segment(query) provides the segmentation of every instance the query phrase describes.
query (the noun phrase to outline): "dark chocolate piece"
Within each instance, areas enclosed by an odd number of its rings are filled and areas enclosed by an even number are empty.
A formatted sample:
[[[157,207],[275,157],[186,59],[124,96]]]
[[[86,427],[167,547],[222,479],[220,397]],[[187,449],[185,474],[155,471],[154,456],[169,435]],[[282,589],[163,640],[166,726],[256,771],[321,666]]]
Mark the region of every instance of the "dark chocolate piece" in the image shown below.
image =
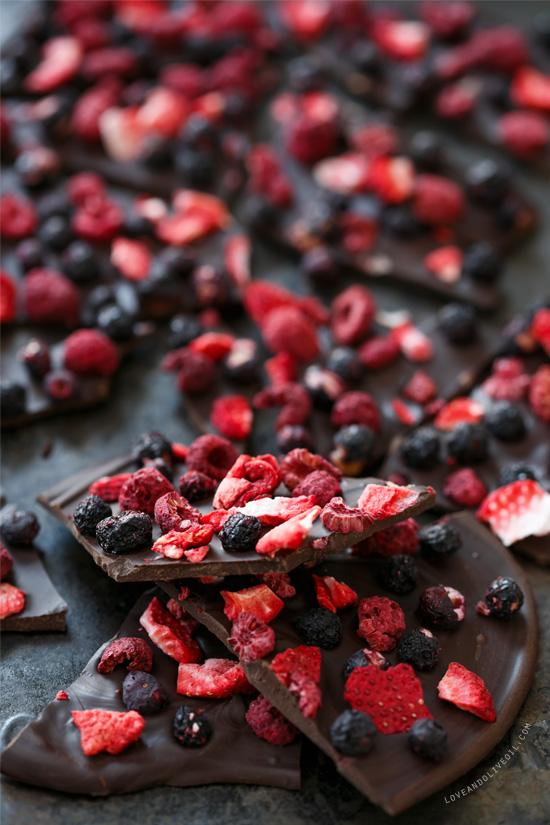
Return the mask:
[[[409,751],[404,734],[378,735],[370,753],[362,757],[343,757],[330,744],[330,726],[345,709],[343,669],[350,656],[358,647],[356,609],[339,611],[342,627],[342,640],[335,649],[322,651],[321,680],[322,704],[316,719],[304,718],[294,698],[271,671],[267,659],[244,665],[249,680],[301,730],[334,760],[339,771],[358,789],[390,814],[400,813],[456,779],[483,759],[502,738],[511,725],[529,690],[534,672],[537,649],[537,626],[534,600],[525,574],[495,537],[469,514],[463,513],[449,517],[464,539],[462,548],[445,562],[445,568],[430,565],[423,558],[418,560],[418,585],[410,595],[396,597],[405,613],[408,631],[421,626],[416,614],[419,596],[425,587],[445,583],[459,590],[466,598],[466,618],[455,633],[439,633],[442,650],[434,671],[419,674],[427,707],[449,733],[448,753],[438,765],[427,764]],[[482,677],[493,697],[497,714],[496,723],[489,724],[437,698],[437,686],[451,661],[458,661]],[[506,626],[501,622],[491,621],[477,614],[474,607],[486,583],[497,575],[512,576],[525,592],[525,606]],[[270,623],[276,634],[276,653],[302,644],[291,623],[307,609],[317,605],[310,571],[302,568],[290,574],[297,591],[296,596],[286,600],[282,612]],[[321,562],[315,571],[316,575],[330,575],[353,586],[361,599],[381,592],[376,576],[378,564],[363,558],[341,556]],[[183,605],[226,644],[231,625],[223,613],[223,603],[218,586],[190,583],[192,593]],[[224,590],[241,589],[247,585],[243,579],[229,578],[221,586]],[[173,597],[178,591],[178,583],[172,582],[161,585]],[[392,665],[398,664],[398,656],[396,650],[386,655]]]
[[[117,581],[158,581],[187,577],[215,576],[220,575],[288,571],[300,564],[342,551],[346,547],[365,538],[382,529],[428,509],[433,505],[435,498],[428,488],[418,488],[418,501],[401,513],[375,522],[364,531],[345,534],[331,533],[324,528],[320,519],[316,521],[300,548],[285,552],[273,558],[251,551],[237,555],[224,552],[217,535],[211,540],[211,548],[203,561],[196,563],[185,560],[173,560],[152,555],[151,548],[124,556],[110,556],[101,550],[98,543],[79,534],[71,517],[77,505],[86,494],[91,483],[102,476],[135,471],[137,464],[128,456],[123,456],[82,471],[38,496],[38,501],[66,526],[92,556],[97,564]],[[346,503],[354,508],[367,482],[380,483],[377,479],[344,479],[342,483]],[[212,511],[211,502],[197,506],[204,513]],[[183,465],[176,465],[173,476],[177,479],[183,471]],[[160,536],[160,529],[155,524],[153,534],[154,541]],[[115,517],[121,510],[116,502],[112,506]]]
[[[66,627],[66,614],[68,606],[55,589],[36,550],[32,547],[15,547],[4,542],[13,557],[13,566],[5,580],[25,592],[25,606],[21,612],[10,616],[0,621],[0,631],[64,631]]]
[[[122,665],[109,674],[99,674],[96,669],[105,645],[93,656],[78,679],[67,690],[68,700],[53,700],[37,718],[23,729],[2,753],[2,772],[13,779],[61,792],[103,796],[113,793],[127,793],[160,785],[183,787],[221,782],[269,785],[293,789],[300,788],[300,741],[284,747],[273,746],[258,738],[243,719],[251,698],[239,694],[224,700],[190,698],[176,693],[178,664],[154,645],[153,675],[167,688],[170,703],[161,713],[146,717],[146,727],[139,741],[114,757],[102,752],[90,758],[83,755],[80,743],[80,733],[71,720],[71,711],[97,708],[120,712],[126,712],[122,699],[121,685],[127,672]],[[212,736],[200,751],[180,746],[172,734],[172,724],[177,708],[183,704],[205,710],[212,727]],[[140,598],[114,638],[129,636],[148,638],[138,621],[155,592],[150,591]],[[201,630],[197,637],[207,656],[228,657],[223,649],[209,633]]]

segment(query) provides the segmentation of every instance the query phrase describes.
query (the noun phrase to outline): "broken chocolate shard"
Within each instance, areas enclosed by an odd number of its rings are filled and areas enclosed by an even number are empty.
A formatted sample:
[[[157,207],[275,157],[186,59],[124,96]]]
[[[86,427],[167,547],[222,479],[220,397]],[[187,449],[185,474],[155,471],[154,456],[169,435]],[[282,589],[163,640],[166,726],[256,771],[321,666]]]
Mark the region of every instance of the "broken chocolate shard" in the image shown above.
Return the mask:
[[[0,631],[64,631],[66,627],[66,614],[69,607],[57,592],[48,575],[37,551],[32,547],[15,547],[3,541],[13,558],[13,565],[5,580],[25,593],[25,605],[22,611],[0,620]]]

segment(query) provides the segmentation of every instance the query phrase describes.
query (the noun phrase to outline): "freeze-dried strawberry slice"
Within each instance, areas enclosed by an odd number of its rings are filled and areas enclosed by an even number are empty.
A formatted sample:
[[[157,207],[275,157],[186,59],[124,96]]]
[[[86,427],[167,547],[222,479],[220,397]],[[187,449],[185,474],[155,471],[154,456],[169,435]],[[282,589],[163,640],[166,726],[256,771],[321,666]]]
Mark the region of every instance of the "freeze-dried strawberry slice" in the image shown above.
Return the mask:
[[[79,711],[72,711],[71,714],[74,722],[80,731],[82,750],[85,756],[91,756],[104,751],[114,756],[139,739],[146,725],[145,719],[136,711],[122,712],[109,711],[97,709],[90,709]]]
[[[131,281],[140,281],[146,279],[149,273],[152,261],[152,256],[146,245],[140,241],[119,237],[112,240],[111,254],[110,258],[111,262],[125,278]]]
[[[367,484],[358,501],[358,508],[373,521],[387,518],[398,514],[413,506],[419,497],[419,493],[406,487],[402,487],[390,484],[386,485]]]
[[[531,327],[531,333],[535,339],[546,352],[550,355],[550,308],[541,308],[534,315]]]
[[[98,673],[109,673],[113,671],[117,665],[127,662],[127,671],[138,670],[144,672],[150,672],[153,665],[153,652],[150,646],[142,638],[124,637],[114,641],[105,649],[97,666]]]
[[[210,549],[210,545],[204,545],[206,546],[193,547],[186,550],[184,552],[185,557],[192,563],[200,563],[205,558],[208,553]]]
[[[224,613],[230,621],[234,622],[240,613],[245,612],[250,613],[268,624],[277,616],[284,606],[284,602],[265,584],[260,584],[255,586],[238,591],[219,591],[225,602]]]
[[[409,360],[413,362],[422,362],[430,360],[434,354],[432,343],[428,336],[416,327],[410,321],[390,329],[390,334],[398,344],[404,356]]]
[[[201,561],[204,557],[208,549],[208,545],[211,540],[214,533],[213,526],[203,523],[201,524],[192,524],[183,532],[172,530],[158,538],[152,547],[152,551],[163,555],[171,559],[180,559],[185,555],[189,558],[187,551],[191,548],[200,548],[200,554],[201,558],[191,557],[190,561]]]
[[[374,22],[372,34],[375,41],[378,45],[389,57],[407,61],[417,60],[424,56],[428,47],[430,35],[429,29],[423,22],[411,21],[380,19]]]
[[[516,481],[495,490],[487,496],[476,513],[476,517],[481,521],[488,522],[494,532],[506,547],[528,536],[544,536],[550,534],[550,495],[537,481],[528,479]]]
[[[318,162],[312,170],[313,178],[320,187],[344,194],[354,194],[364,191],[367,184],[370,166],[370,161],[361,152],[350,152],[334,157],[326,158]]]
[[[316,497],[313,495],[292,498],[285,496],[280,496],[273,498],[263,498],[248,502],[245,506],[236,508],[235,511],[258,518],[263,526],[276,526],[283,523],[289,519],[302,514],[313,507],[316,503]]]
[[[328,0],[283,0],[277,6],[285,26],[297,38],[305,40],[314,40],[320,37],[326,29],[330,20],[331,6]]]
[[[178,670],[177,692],[190,697],[215,698],[226,698],[238,693],[249,693],[255,690],[249,683],[240,664],[232,660],[209,658],[202,665],[194,664],[180,663]]]
[[[117,501],[123,486],[132,477],[133,473],[124,473],[112,476],[106,476],[102,477],[91,484],[88,490],[89,495],[96,495],[110,503]]]
[[[409,158],[401,156],[394,157],[380,156],[372,160],[369,167],[366,181],[366,185],[385,203],[396,204],[404,202],[412,196],[415,184],[415,172],[413,164]]]
[[[175,192],[172,203],[175,211],[179,213],[185,213],[191,210],[199,210],[210,217],[211,222],[216,228],[223,229],[230,223],[231,217],[224,202],[218,197],[194,190],[188,189],[182,189]]]
[[[99,117],[99,131],[104,148],[109,157],[118,162],[125,163],[138,158],[143,150],[145,135],[143,129],[137,123],[138,106],[130,106],[126,108],[120,108],[116,106],[112,106],[101,113]]]
[[[260,538],[256,546],[256,551],[260,554],[266,554],[273,557],[281,550],[295,549],[299,548],[306,537],[322,509],[319,505],[312,507],[304,513],[293,517],[282,524],[271,529],[270,531]]]
[[[218,227],[209,214],[199,209],[190,209],[184,213],[177,213],[173,215],[169,215],[159,221],[156,230],[157,237],[162,241],[171,245],[183,246],[199,239],[217,230]]]
[[[451,430],[458,424],[463,423],[467,423],[471,424],[480,422],[483,418],[485,414],[485,410],[482,404],[479,402],[467,397],[460,397],[452,400],[443,407],[434,420],[435,427],[442,430]]]
[[[359,604],[358,612],[359,622],[358,635],[365,639],[374,650],[383,651],[392,651],[405,629],[405,619],[403,611],[397,603],[386,597],[373,596],[362,600]]]
[[[381,734],[406,733],[418,719],[433,717],[425,705],[421,683],[410,664],[401,663],[385,670],[373,665],[353,669],[346,683],[344,697],[351,705],[353,709],[367,713]]]
[[[60,87],[72,79],[78,71],[81,63],[83,54],[81,45],[78,39],[70,36],[55,37],[45,43],[42,50],[42,60],[38,65],[26,78],[24,82],[25,89],[29,92],[35,94],[46,94]]]
[[[363,532],[374,520],[362,513],[360,509],[356,508],[351,508],[347,505],[342,497],[334,497],[323,509],[320,515],[321,521],[326,528],[332,532],[344,533],[357,532]]]
[[[396,397],[391,399],[391,406],[395,415],[400,422],[407,426],[411,426],[419,422],[420,416],[417,412],[399,398]]]
[[[224,261],[226,269],[234,283],[239,289],[243,289],[250,281],[250,259],[252,250],[250,240],[247,235],[243,234],[233,235],[226,240],[224,247]]]
[[[252,430],[253,414],[250,403],[246,397],[241,395],[227,395],[219,398],[214,401],[211,408],[210,418],[211,422],[221,435],[234,440],[244,440],[248,438]]]
[[[144,627],[152,642],[158,646],[165,654],[179,662],[201,662],[203,657],[201,649],[197,643],[191,636],[185,627],[181,624],[177,620],[155,596],[140,618],[140,624]]]
[[[7,582],[0,582],[0,621],[12,615],[19,613],[24,609],[25,603],[25,594],[22,590]]]
[[[119,101],[121,86],[120,80],[108,76],[81,94],[74,106],[70,123],[70,132],[82,140],[92,142],[97,142],[101,139],[100,119],[103,113],[109,109],[116,106]]]
[[[304,448],[296,448],[288,453],[283,460],[281,467],[282,478],[287,488],[292,491],[305,479],[308,474],[315,471],[323,471],[333,475],[339,482],[342,478],[342,472],[335,466],[321,456],[310,452]]]
[[[335,612],[340,609],[345,609],[356,605],[358,601],[358,597],[356,592],[344,582],[338,582],[334,577],[330,576],[319,577],[312,573],[317,600],[320,606]]]
[[[16,287],[14,282],[5,271],[0,269],[0,323],[7,323],[14,320],[16,313]]]
[[[423,264],[426,269],[444,283],[455,283],[461,277],[463,256],[463,252],[459,247],[450,245],[442,247],[435,250],[428,254],[423,260]]]
[[[461,709],[471,713],[486,721],[491,722],[495,721],[496,714],[492,697],[482,678],[457,662],[451,662],[444,676],[438,684],[438,694],[441,699],[451,702]]]
[[[512,79],[510,90],[510,96],[514,104],[519,107],[533,108],[546,111],[550,111],[550,76],[547,75],[530,66],[521,66],[516,71]]]

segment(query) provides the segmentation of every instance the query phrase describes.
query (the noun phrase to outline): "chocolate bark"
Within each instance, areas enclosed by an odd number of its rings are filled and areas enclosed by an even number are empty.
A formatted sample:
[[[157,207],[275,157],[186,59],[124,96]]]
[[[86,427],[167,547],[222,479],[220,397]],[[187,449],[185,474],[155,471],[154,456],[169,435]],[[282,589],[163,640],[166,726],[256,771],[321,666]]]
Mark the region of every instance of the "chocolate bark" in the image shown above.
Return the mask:
[[[300,787],[300,740],[281,748],[256,737],[243,718],[251,698],[239,694],[225,700],[188,698],[176,692],[178,664],[150,642],[138,620],[154,594],[151,590],[140,598],[113,639],[129,636],[144,638],[154,648],[153,673],[169,692],[169,704],[161,713],[146,717],[146,727],[139,741],[115,756],[103,753],[88,758],[82,754],[79,731],[71,720],[71,711],[97,708],[120,712],[126,711],[120,691],[126,672],[123,664],[107,675],[98,673],[97,665],[108,643],[100,648],[89,661],[81,675],[67,690],[68,700],[55,700],[9,744],[2,754],[2,772],[13,779],[57,791],[100,796],[116,793],[127,793],[160,785],[183,787],[215,783],[262,784],[293,789]],[[204,747],[197,749],[182,747],[172,735],[172,725],[176,710],[182,705],[205,710],[212,729],[211,737]],[[196,637],[206,656],[228,658],[223,648],[208,632],[201,629]]]
[[[16,547],[3,542],[13,557],[13,566],[6,578],[7,582],[22,590],[25,594],[25,605],[22,611],[12,615],[0,621],[0,631],[64,631],[66,627],[66,614],[68,606],[55,589],[36,550],[32,547]]]
[[[199,563],[153,556],[151,547],[128,555],[111,556],[103,551],[96,540],[83,537],[75,527],[72,516],[78,504],[86,494],[91,483],[102,476],[135,471],[137,467],[131,456],[123,456],[82,471],[38,496],[38,501],[66,526],[91,555],[96,563],[116,581],[161,581],[181,578],[269,572],[283,572],[291,570],[300,564],[342,551],[346,547],[404,519],[422,512],[433,505],[435,498],[428,488],[413,488],[419,495],[414,504],[399,514],[377,520],[361,532],[345,533],[330,533],[318,518],[304,542],[297,550],[283,551],[273,558],[251,551],[235,554],[225,552],[216,534],[211,541],[208,555]],[[356,507],[358,499],[367,483],[385,483],[374,479],[350,479],[342,481],[344,499],[349,506]],[[211,501],[197,506],[204,514],[212,510]],[[183,471],[183,465],[176,465],[174,472],[175,480]],[[154,541],[161,535],[159,527],[154,524],[153,535]],[[118,515],[120,508],[117,502],[112,507],[114,515]]]
[[[342,641],[332,650],[322,650],[321,682],[322,704],[316,719],[303,717],[295,699],[271,671],[267,659],[244,665],[249,680],[316,744],[334,760],[340,773],[373,802],[391,814],[399,813],[439,790],[477,764],[502,738],[511,725],[531,685],[537,652],[537,630],[535,606],[528,582],[521,569],[494,536],[466,512],[449,517],[463,539],[463,547],[438,567],[418,558],[418,584],[412,594],[397,597],[378,584],[376,574],[380,561],[346,556],[325,560],[314,570],[317,575],[330,575],[356,589],[359,599],[375,595],[384,595],[397,600],[405,613],[406,633],[421,626],[416,614],[419,596],[425,588],[443,583],[459,590],[466,598],[466,617],[455,632],[436,631],[441,645],[440,659],[432,672],[419,674],[427,708],[446,729],[449,737],[448,751],[439,765],[425,761],[408,750],[406,734],[378,735],[372,750],[364,757],[344,757],[331,746],[329,729],[337,716],[345,710],[343,669],[350,655],[366,644],[356,636],[357,614],[355,609],[339,611],[342,627]],[[437,698],[437,686],[451,661],[458,661],[482,677],[493,697],[497,714],[496,722],[490,724]],[[297,595],[286,600],[284,609],[271,623],[276,635],[276,653],[303,643],[291,623],[308,608],[317,606],[310,571],[301,568],[290,575]],[[224,615],[219,589],[236,590],[247,586],[246,580],[229,578],[220,585],[201,586],[191,583],[191,595],[184,603],[185,607],[226,644],[231,624]],[[474,609],[492,580],[499,576],[511,576],[522,588],[526,599],[522,610],[507,622],[481,616]],[[172,597],[177,595],[178,583],[172,582],[161,585]],[[386,655],[392,666],[400,661],[394,651]]]

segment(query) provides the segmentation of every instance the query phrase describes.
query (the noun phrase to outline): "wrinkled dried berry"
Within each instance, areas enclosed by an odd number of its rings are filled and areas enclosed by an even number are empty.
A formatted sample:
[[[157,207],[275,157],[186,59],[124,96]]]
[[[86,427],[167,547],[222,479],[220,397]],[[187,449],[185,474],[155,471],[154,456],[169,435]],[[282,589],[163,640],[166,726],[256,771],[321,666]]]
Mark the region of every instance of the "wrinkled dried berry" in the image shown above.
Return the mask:
[[[314,450],[314,444],[311,434],[305,427],[297,425],[288,425],[281,428],[277,433],[277,446],[279,451],[285,454],[297,448],[304,448],[308,450]]]
[[[258,380],[260,363],[257,343],[251,339],[241,338],[243,339],[236,339],[231,350],[222,363],[223,370],[228,379],[240,384],[247,384]]]
[[[233,648],[240,661],[245,662],[251,662],[264,657],[273,651],[275,647],[275,632],[269,625],[250,612],[243,611],[235,619],[232,626],[228,641]]]
[[[341,634],[341,622],[337,615],[326,608],[312,608],[308,610],[296,619],[293,624],[295,630],[305,644],[312,646],[317,646],[326,649],[332,649],[339,643]]]
[[[213,479],[220,480],[225,477],[237,459],[238,454],[234,446],[227,439],[214,435],[204,435],[199,437],[190,445],[186,460],[187,467],[191,470],[197,470],[204,473]]]
[[[362,755],[368,753],[372,747],[377,733],[377,728],[366,713],[352,709],[346,709],[333,723],[330,729],[330,737],[332,745],[342,754],[352,756]]]
[[[224,526],[219,535],[223,548],[227,552],[236,553],[253,551],[255,548],[262,529],[261,522],[256,517],[247,515],[240,513],[235,513],[226,520]]]
[[[175,349],[187,346],[193,340],[199,336],[203,331],[202,327],[198,320],[190,316],[180,315],[175,315],[170,322],[170,331],[168,339],[168,345],[170,349]]]
[[[376,436],[370,427],[360,424],[352,424],[337,431],[334,436],[335,449],[331,454],[331,460],[347,475],[356,475],[361,472],[365,465],[372,463],[376,444]],[[351,465],[358,465],[356,468],[357,472],[353,472]]]
[[[462,274],[468,276],[477,281],[484,283],[491,283],[499,276],[501,269],[501,260],[491,245],[486,242],[480,242],[470,246],[465,250],[462,265]]]
[[[161,712],[168,703],[169,699],[167,689],[150,673],[134,670],[127,674],[122,685],[122,699],[128,711],[134,710],[145,716]]]
[[[7,379],[0,380],[0,413],[4,419],[18,416],[24,414],[26,407],[26,389],[24,385],[13,382]]]
[[[152,520],[147,514],[131,510],[121,512],[118,517],[111,516],[103,520],[97,525],[96,534],[100,547],[107,553],[111,555],[116,555],[134,552],[141,549],[152,547]]]
[[[408,743],[413,752],[427,759],[436,761],[440,761],[447,749],[447,733],[441,724],[432,719],[424,718],[416,721],[411,728],[408,735]]]
[[[62,257],[62,270],[70,279],[76,283],[84,283],[92,280],[98,276],[99,272],[97,257],[93,249],[87,242],[78,240],[71,243],[66,249]]]
[[[420,550],[423,556],[431,562],[435,563],[455,553],[462,545],[462,539],[457,529],[451,524],[439,522],[430,525],[421,529],[418,535],[420,543]]]
[[[494,206],[501,202],[509,189],[510,179],[510,170],[492,159],[484,159],[477,162],[467,170],[465,183],[467,191],[471,198],[487,205]]]
[[[460,344],[471,343],[476,338],[476,317],[475,310],[471,307],[467,305],[458,303],[453,303],[443,306],[438,314],[438,318],[440,327],[446,337],[451,343]]]
[[[349,347],[336,347],[330,354],[327,360],[327,369],[339,376],[345,383],[354,383],[360,380],[363,371],[361,362],[355,350]]]
[[[336,400],[345,391],[345,384],[339,376],[318,365],[312,365],[306,369],[303,378],[303,382],[313,401],[315,407],[322,410],[330,410]]]
[[[171,442],[163,435],[157,431],[143,432],[136,438],[132,447],[132,455],[134,459],[141,461],[145,458],[153,459],[158,457],[163,458],[166,463],[170,466],[172,459],[172,453]]]
[[[524,435],[526,431],[525,424],[520,411],[510,403],[506,402],[500,402],[493,407],[485,416],[485,423],[490,432],[497,438],[504,441],[511,442],[520,440]]]
[[[319,506],[323,507],[336,496],[340,496],[343,492],[337,479],[332,475],[322,470],[318,470],[308,474],[292,492],[293,497],[315,495]]]
[[[298,733],[297,728],[282,715],[264,696],[260,695],[257,699],[252,701],[245,716],[247,722],[255,734],[271,744],[280,746],[291,743]]]
[[[0,518],[0,531],[3,537],[9,544],[22,545],[29,545],[37,534],[40,528],[38,521],[34,513],[30,511],[19,508],[15,505],[10,505],[4,509]]]
[[[208,476],[204,472],[196,471],[191,471],[180,477],[179,482],[179,493],[190,502],[201,501],[213,495],[217,485],[216,481]]]
[[[456,629],[465,616],[464,598],[460,593],[452,588],[441,585],[425,589],[419,601],[418,613],[422,622],[439,629],[446,630]]]
[[[344,681],[347,681],[352,671],[357,667],[366,667],[373,664],[382,669],[388,669],[389,663],[382,653],[368,648],[363,648],[351,655],[344,668]]]
[[[100,661],[97,666],[98,673],[108,673],[113,672],[117,665],[127,662],[126,668],[128,671],[137,670],[147,673],[151,671],[153,664],[153,653],[152,649],[146,641],[138,637],[124,637],[113,640],[103,652]]]
[[[397,594],[405,594],[410,592],[415,588],[417,580],[418,572],[415,564],[409,555],[401,554],[397,554],[390,557],[380,568],[379,577],[381,584],[387,589]]]
[[[199,747],[204,746],[210,737],[211,733],[211,727],[205,711],[201,709],[195,709],[189,706],[181,706],[177,712],[173,724],[173,735],[180,744],[186,747]]]
[[[480,613],[484,615],[493,616],[503,619],[508,619],[517,611],[522,607],[524,600],[524,595],[518,584],[512,578],[499,576],[490,585],[485,595],[484,600],[479,602],[476,609]]]
[[[505,486],[519,480],[536,480],[536,476],[531,467],[521,462],[513,462],[503,466],[500,472],[499,486]]]
[[[438,433],[433,428],[425,427],[421,427],[410,435],[405,437],[401,443],[400,449],[402,458],[408,466],[419,469],[428,469],[436,465],[439,460],[440,445]]]
[[[89,495],[78,504],[74,512],[73,517],[75,525],[81,534],[90,537],[95,537],[97,525],[104,519],[112,515],[112,509],[106,501],[97,495]]]
[[[487,433],[482,423],[472,423],[460,422],[452,431],[447,438],[446,443],[449,456],[462,464],[470,464],[479,462],[485,459],[488,451],[488,446]]]
[[[415,670],[426,671],[433,669],[438,660],[439,656],[440,646],[438,638],[430,631],[422,628],[423,629],[416,629],[406,635],[401,639],[398,650],[398,655],[400,660],[411,665]]]

